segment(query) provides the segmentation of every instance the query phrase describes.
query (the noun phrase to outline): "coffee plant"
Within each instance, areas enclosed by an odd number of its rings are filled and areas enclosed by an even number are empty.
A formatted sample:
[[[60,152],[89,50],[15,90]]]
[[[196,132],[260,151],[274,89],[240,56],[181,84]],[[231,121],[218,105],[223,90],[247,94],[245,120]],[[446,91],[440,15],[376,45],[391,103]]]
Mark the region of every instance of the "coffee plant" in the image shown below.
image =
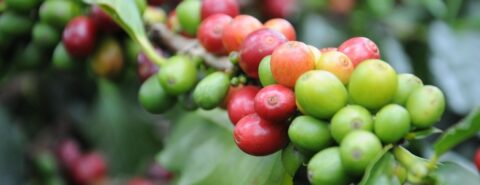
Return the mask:
[[[7,144],[0,144],[1,150],[11,151],[12,155],[0,156],[0,163],[12,168],[11,175],[0,176],[0,180],[8,184],[117,184],[140,185],[159,184],[284,185],[293,184],[334,185],[401,185],[405,184],[420,185],[480,184],[480,151],[478,141],[480,126],[479,100],[473,96],[480,84],[463,78],[461,70],[470,73],[480,66],[457,68],[458,60],[473,60],[478,58],[453,55],[458,49],[453,46],[429,40],[434,63],[430,65],[440,82],[413,70],[399,41],[392,38],[411,38],[409,45],[417,56],[426,54],[417,44],[425,37],[461,37],[466,43],[469,37],[454,34],[441,23],[433,23],[430,32],[395,23],[396,15],[382,19],[397,7],[418,11],[410,7],[419,5],[412,1],[325,1],[265,0],[261,1],[213,0],[185,0],[181,1],[143,0],[127,1],[105,0],[6,0],[0,5],[0,81],[0,121],[6,129],[0,129]],[[351,15],[353,36],[338,36],[339,27],[321,32],[299,26],[298,20],[312,20],[328,26],[323,19],[302,12],[300,6],[307,11],[319,10],[327,12],[338,22]],[[460,2],[425,2],[421,6],[430,17],[452,21],[464,5]],[[309,38],[334,37],[339,43],[313,44]],[[471,143],[467,160],[454,152],[466,143]],[[28,165],[35,167],[22,175],[23,165],[14,164],[26,156]],[[355,9],[356,3],[363,3],[369,10]],[[24,125],[38,119],[51,123]],[[413,12],[410,19],[421,19],[419,12]],[[425,70],[425,63],[418,62],[416,69]],[[458,42],[460,48],[471,51],[473,44],[464,47]],[[480,8],[480,4],[465,1],[470,4]],[[35,177],[30,181],[20,180],[28,177]],[[371,25],[367,21],[382,20]],[[384,25],[394,24],[388,31]],[[30,142],[26,148],[24,139]]]

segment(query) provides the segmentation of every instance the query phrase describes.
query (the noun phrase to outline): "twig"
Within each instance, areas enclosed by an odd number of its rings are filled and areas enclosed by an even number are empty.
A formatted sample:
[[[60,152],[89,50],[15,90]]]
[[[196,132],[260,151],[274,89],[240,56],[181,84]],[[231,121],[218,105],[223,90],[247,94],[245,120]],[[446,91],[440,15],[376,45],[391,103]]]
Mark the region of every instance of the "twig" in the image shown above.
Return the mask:
[[[188,38],[178,35],[171,31],[163,24],[155,24],[151,26],[151,30],[155,37],[160,38],[160,41],[168,47],[175,51],[179,53],[183,53],[194,57],[198,57],[203,58],[205,64],[218,70],[229,72],[233,70],[233,66],[228,57],[224,56],[217,56],[210,53],[204,49],[196,39],[192,39]]]

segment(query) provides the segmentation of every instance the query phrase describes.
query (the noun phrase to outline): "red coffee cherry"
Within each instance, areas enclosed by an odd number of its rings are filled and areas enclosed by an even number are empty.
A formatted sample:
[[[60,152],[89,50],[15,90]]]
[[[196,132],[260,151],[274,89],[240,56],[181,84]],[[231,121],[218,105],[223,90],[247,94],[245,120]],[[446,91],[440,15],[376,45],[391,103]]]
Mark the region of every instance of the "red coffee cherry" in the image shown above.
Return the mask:
[[[285,86],[279,85],[271,85],[266,87],[265,87],[258,92],[255,98],[254,107],[257,114],[264,119],[275,122],[284,122],[295,113],[296,109],[295,95],[293,91]]]
[[[89,55],[92,51],[95,45],[96,31],[95,23],[89,18],[84,16],[80,16],[71,20],[66,27],[63,32],[63,42],[65,47],[69,54],[75,57],[85,57]]]
[[[296,40],[296,32],[294,28],[290,22],[284,19],[280,18],[273,18],[275,19],[271,19],[264,23],[264,26],[271,29],[275,30],[283,34],[289,41],[293,41]]]
[[[240,58],[239,63],[240,67],[249,77],[254,78],[258,78],[258,68],[261,61],[265,56],[272,54],[273,50],[288,40],[283,35],[278,32],[268,28],[263,28],[249,34],[241,45],[240,50]]]
[[[254,17],[253,17],[249,15],[238,15],[228,24],[224,27],[224,30],[222,36],[222,41],[224,46],[227,51],[227,52],[238,51],[242,43],[247,36],[254,31],[262,27],[262,26],[261,22]]]
[[[259,90],[259,88],[255,86],[245,86],[232,95],[227,105],[227,111],[230,119],[233,124],[236,125],[239,120],[245,116],[251,114],[255,112],[254,107],[254,100],[256,95]]]
[[[78,160],[77,161],[73,169],[73,171],[72,175],[74,180],[79,184],[91,184],[95,182],[97,182],[102,179],[106,176],[106,164],[102,156],[98,153],[93,152],[83,156]]]
[[[71,139],[64,139],[59,145],[57,149],[57,154],[59,161],[65,168],[69,170],[73,169],[73,168],[75,164],[81,157],[82,153],[78,143],[75,140]]]
[[[477,168],[480,172],[480,148],[478,148],[475,155],[475,159],[474,160]]]
[[[239,6],[237,2],[237,0],[203,0],[201,6],[201,19],[203,20],[214,14],[225,14],[230,16],[233,17],[237,16],[239,13]]]
[[[288,136],[287,132],[288,126],[284,123],[278,124],[267,121],[261,118],[255,113],[244,117],[237,124],[234,129],[234,136],[235,142],[240,149],[246,153],[257,156],[263,156],[271,154],[276,152],[283,148],[288,142]]]
[[[380,52],[377,46],[374,42],[367,38],[363,37],[356,37],[349,39],[341,44],[338,48],[339,51],[342,52],[348,56],[351,60],[355,67],[360,63],[365,60],[370,59],[380,59]]]
[[[224,28],[228,23],[232,21],[232,19],[229,15],[223,14],[214,14],[203,20],[199,28],[198,32],[197,37],[199,41],[205,49],[211,53],[218,54],[225,54],[226,51],[223,45],[222,39],[222,35]]]
[[[162,4],[164,0],[148,0],[148,4],[152,6],[158,6],[162,5]]]
[[[134,178],[129,181],[128,181],[127,185],[153,185],[155,184],[151,181],[147,179],[139,177],[135,177],[137,178]]]
[[[297,1],[295,0],[264,0],[263,9],[263,11],[267,17],[278,18],[285,18],[291,16],[296,11]]]
[[[112,18],[102,10],[99,6],[95,5],[93,7],[92,5],[91,15],[90,15],[96,26],[99,30],[107,32],[114,32],[120,30],[120,28]]]

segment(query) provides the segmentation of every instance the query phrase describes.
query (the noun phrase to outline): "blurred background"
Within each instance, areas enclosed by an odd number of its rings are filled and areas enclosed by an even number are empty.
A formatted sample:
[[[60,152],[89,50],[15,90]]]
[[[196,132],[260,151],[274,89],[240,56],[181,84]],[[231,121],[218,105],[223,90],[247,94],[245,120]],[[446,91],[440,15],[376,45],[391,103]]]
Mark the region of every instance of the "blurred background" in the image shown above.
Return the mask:
[[[226,184],[230,181],[261,177],[259,181],[264,182],[275,177],[276,156],[266,159],[248,156],[239,152],[231,137],[231,125],[223,110],[187,112],[189,97],[180,97],[175,108],[162,115],[153,115],[143,110],[138,103],[137,94],[141,82],[139,76],[138,46],[122,31],[100,33],[96,51],[113,50],[114,56],[103,58],[99,53],[90,57],[74,59],[58,54],[62,24],[52,32],[53,47],[41,38],[47,37],[38,24],[50,21],[42,16],[45,2],[57,0],[34,0],[27,10],[7,6],[7,0],[0,0],[0,184],[46,184],[50,185],[81,184],[83,179],[95,177],[95,184],[137,184],[144,183],[167,184]],[[480,104],[480,81],[478,77],[480,70],[480,1],[476,0],[301,0],[240,0],[242,13],[253,15],[263,21],[273,17],[287,18],[295,26],[299,40],[318,47],[336,47],[351,36],[366,36],[379,45],[383,60],[388,62],[400,73],[413,73],[421,78],[425,84],[432,84],[440,87],[446,95],[448,108],[438,127],[444,129],[459,121]],[[480,138],[476,137],[462,144],[446,155],[444,160],[452,160],[472,170],[476,170],[472,162],[474,152],[480,145]],[[86,15],[92,12],[91,7],[79,0],[64,0],[70,3],[56,5],[55,11],[75,11]],[[163,21],[178,2],[165,0],[147,3],[163,12]],[[429,140],[414,143],[412,148],[415,153],[426,156],[432,152]],[[308,184],[305,172],[295,178],[296,184]],[[111,49],[100,43],[113,43],[119,50]],[[112,64],[101,60],[120,61]],[[26,0],[12,0],[18,2],[31,2]],[[228,167],[237,166],[233,171]],[[173,54],[165,50],[166,55]]]

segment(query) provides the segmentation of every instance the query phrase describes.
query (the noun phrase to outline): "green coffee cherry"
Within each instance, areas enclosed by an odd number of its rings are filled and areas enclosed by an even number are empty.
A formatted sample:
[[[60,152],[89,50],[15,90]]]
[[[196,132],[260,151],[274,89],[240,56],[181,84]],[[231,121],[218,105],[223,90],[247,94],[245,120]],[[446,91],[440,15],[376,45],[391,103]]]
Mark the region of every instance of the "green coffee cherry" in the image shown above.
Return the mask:
[[[140,88],[138,97],[139,101],[143,108],[151,113],[162,113],[166,111],[171,107],[173,106],[175,102],[175,98],[168,95],[163,88],[159,83],[155,76],[152,76],[144,82]]]
[[[311,151],[312,152],[316,152],[327,147],[331,145],[332,139],[328,127],[328,123],[316,119],[310,116],[299,116],[294,119],[290,126],[288,130],[288,135],[292,143],[296,146],[303,150]]]
[[[7,11],[0,16],[0,32],[3,32],[2,36],[11,37],[18,37],[23,36],[28,34],[32,28],[33,24],[33,20],[31,19],[27,16],[22,15],[9,11]]]
[[[272,74],[270,67],[270,63],[271,55],[264,57],[261,61],[259,65],[259,78],[261,83],[264,87],[269,85],[276,84],[276,82]]]
[[[340,154],[343,167],[346,169],[347,173],[358,177],[362,175],[367,167],[371,161],[375,159],[378,154],[382,151],[382,146],[380,140],[372,133],[367,131],[361,130],[356,130],[349,133],[342,141],[340,145]]]
[[[40,19],[41,21],[58,29],[62,29],[71,19],[81,14],[82,10],[79,4],[74,1],[60,0],[49,0],[43,2],[39,10]]]
[[[409,97],[413,91],[423,86],[423,83],[419,78],[412,74],[400,74],[397,76],[398,80],[398,84],[397,89],[393,98],[392,102],[401,105],[405,105]]]
[[[283,166],[286,171],[289,175],[293,177],[296,173],[305,160],[305,156],[298,150],[295,148],[293,144],[289,144],[287,147],[282,150],[281,158]]]
[[[307,167],[308,169],[308,178],[310,182],[314,185],[348,185],[350,182],[349,176],[345,173],[346,169],[342,165],[342,161],[340,157],[340,151],[338,147],[333,147],[322,150],[315,155],[313,157],[309,162]]]
[[[395,104],[391,104],[382,108],[376,115],[374,123],[374,129],[375,133],[380,140],[384,143],[393,143],[397,142],[405,136],[410,130],[410,116],[407,110],[403,107],[399,105]]]
[[[441,90],[434,86],[427,85],[414,91],[410,96],[407,101],[407,109],[410,114],[411,121],[413,126],[422,129],[431,127],[435,122],[439,121],[445,109],[445,99],[443,94]]]
[[[333,117],[331,121],[330,128],[332,136],[337,142],[337,143],[341,143],[342,139],[349,133],[354,130],[360,130],[373,131],[373,121],[371,113],[368,110],[361,106],[355,105],[348,105],[337,112]]]
[[[182,55],[178,55],[170,58],[166,64],[161,68],[159,74],[158,72],[158,77],[161,84],[167,93],[171,95],[178,95],[190,91],[195,85],[197,76],[197,72],[195,64],[187,57]]]
[[[43,23],[36,23],[33,28],[32,35],[32,39],[35,44],[40,47],[47,49],[55,47],[55,45],[57,45],[61,38],[60,32],[55,29],[55,28]]]
[[[391,102],[397,88],[397,76],[395,70],[387,63],[381,60],[375,59],[370,59],[364,61],[358,65],[351,75],[349,84],[348,89],[353,101],[358,104],[372,110],[376,110]]]
[[[76,64],[76,63],[75,59],[71,56],[69,54],[66,50],[63,44],[64,43],[59,43],[56,47],[53,53],[52,60],[52,64],[55,69],[62,70],[68,70],[73,68]]]
[[[327,71],[319,70],[314,70],[305,73],[299,77],[295,85],[295,94],[297,102],[306,114],[314,117],[320,119],[326,119],[330,118],[339,110],[346,105],[348,97],[347,91],[342,83],[336,76],[331,73]]]
[[[228,91],[229,87],[229,79],[228,75],[222,72],[216,72],[211,74],[210,74],[199,82],[195,88],[193,92],[193,99],[196,104],[200,107],[207,110],[212,109],[218,106],[222,102]]]
[[[195,36],[197,32],[197,30],[201,22],[200,9],[201,11],[201,1],[199,0],[190,0],[186,1],[183,1],[177,6],[176,11],[178,19],[179,22],[182,29],[183,30],[187,33],[193,36]]]
[[[38,6],[41,1],[42,0],[5,0],[6,6],[7,6],[9,10],[13,10],[22,13],[28,13],[32,11]]]

